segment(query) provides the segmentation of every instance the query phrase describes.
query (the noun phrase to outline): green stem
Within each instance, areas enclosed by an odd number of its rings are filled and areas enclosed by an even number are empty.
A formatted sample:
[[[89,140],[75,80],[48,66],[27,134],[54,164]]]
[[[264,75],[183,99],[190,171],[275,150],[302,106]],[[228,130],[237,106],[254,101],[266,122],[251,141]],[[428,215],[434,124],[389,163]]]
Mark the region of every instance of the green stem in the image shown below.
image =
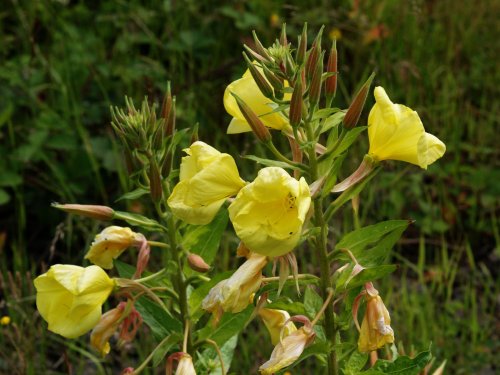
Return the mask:
[[[135,279],[135,281],[141,283],[145,282],[150,281],[158,277],[163,276],[166,272],[166,268],[164,268],[159,271],[143,278]]]
[[[319,161],[321,161],[325,160],[336,151],[341,144],[347,133],[347,131],[343,128],[342,127],[341,133],[339,136],[339,137],[333,146],[327,150],[324,154],[319,157]]]
[[[276,148],[272,142],[273,141],[270,141],[265,143],[266,145],[280,161],[284,162],[298,169],[305,171],[305,166],[299,163],[297,163],[289,159],[285,156]]]
[[[314,243],[319,257],[321,278],[320,283],[322,296],[324,301],[331,297],[331,279],[330,264],[328,258],[327,243],[328,231],[328,227],[323,214],[323,199],[320,193],[314,200],[314,210],[313,225],[320,228],[320,233],[316,238]],[[329,302],[325,309],[325,333],[332,347],[336,344],[336,339],[337,333],[335,325],[333,306]],[[309,173],[312,181],[316,181],[319,177],[318,168],[318,162],[314,146],[309,149],[309,160],[310,166]],[[332,349],[328,357],[328,375],[338,375],[338,366],[336,350]],[[316,140],[310,121],[312,116],[309,116],[306,126],[307,137],[309,142],[315,142]]]

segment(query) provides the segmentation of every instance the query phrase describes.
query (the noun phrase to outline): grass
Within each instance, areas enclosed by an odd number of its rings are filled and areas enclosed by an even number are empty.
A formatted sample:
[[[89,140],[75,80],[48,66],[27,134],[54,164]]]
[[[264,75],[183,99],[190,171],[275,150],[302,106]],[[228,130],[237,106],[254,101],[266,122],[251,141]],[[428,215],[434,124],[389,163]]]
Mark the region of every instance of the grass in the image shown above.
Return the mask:
[[[12,0],[0,12],[1,65],[0,70],[0,239],[0,311],[12,317],[12,324],[2,327],[0,372],[35,374],[80,373],[86,368],[92,373],[112,373],[125,358],[143,358],[152,344],[144,334],[136,346],[124,349],[102,364],[89,349],[85,340],[63,341],[48,332],[35,310],[31,279],[48,263],[79,263],[97,226],[89,221],[66,218],[48,207],[51,201],[111,204],[126,188],[126,176],[109,128],[109,105],[122,105],[125,93],[138,101],[146,94],[151,100],[160,98],[167,80],[171,79],[178,98],[179,128],[200,124],[200,138],[234,155],[245,153],[253,139],[249,135],[227,137],[223,131],[229,120],[221,105],[224,86],[242,73],[241,43],[247,43],[254,28],[268,45],[279,31],[270,20],[271,13],[287,23],[290,34],[297,34],[303,22],[308,20],[311,31],[326,23],[326,35],[335,28],[339,30],[340,93],[338,106],[345,107],[361,82],[375,69],[377,73],[375,84],[384,86],[396,102],[405,103],[419,112],[427,130],[445,141],[448,150],[444,158],[424,172],[400,163],[391,164],[378,178],[376,186],[361,196],[360,225],[391,218],[411,218],[416,220],[394,252],[394,261],[401,265],[394,277],[380,285],[392,314],[397,337],[408,351],[426,348],[431,340],[438,363],[447,358],[449,373],[463,374],[495,371],[494,360],[499,353],[495,314],[498,309],[500,238],[498,226],[499,203],[497,130],[498,118],[496,52],[494,48],[498,35],[494,34],[499,5],[492,1],[464,2],[458,8],[453,0],[422,1],[341,2],[337,8],[327,7],[327,2],[242,1],[225,4],[218,2],[101,2],[93,9],[84,3],[35,2]],[[264,335],[248,333],[239,343],[238,373],[255,372],[256,356],[260,363],[269,351]],[[347,209],[336,227],[340,233],[354,227],[351,212]],[[253,176],[256,166],[240,158],[244,176]],[[367,145],[360,142],[358,153],[353,153],[351,167],[356,166]],[[231,262],[230,249],[225,246],[221,267]],[[256,346],[267,349],[255,355]]]

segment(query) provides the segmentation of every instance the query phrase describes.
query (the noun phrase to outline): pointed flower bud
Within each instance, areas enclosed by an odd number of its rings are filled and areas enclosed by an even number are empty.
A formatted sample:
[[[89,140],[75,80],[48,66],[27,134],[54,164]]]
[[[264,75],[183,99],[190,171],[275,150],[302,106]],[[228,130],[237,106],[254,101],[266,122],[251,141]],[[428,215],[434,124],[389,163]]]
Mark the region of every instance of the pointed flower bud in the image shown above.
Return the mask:
[[[235,195],[246,183],[241,179],[235,162],[231,155],[222,153],[202,141],[194,142],[189,148],[183,150],[189,155],[182,158],[180,169],[179,183],[174,188],[167,202],[174,215],[187,223],[197,225],[203,225],[211,222],[228,197]]]
[[[260,366],[259,370],[262,375],[271,375],[292,364],[298,359],[306,347],[314,341],[315,334],[311,325],[307,324],[291,333],[280,341],[275,347],[269,360]]]
[[[243,56],[247,64],[249,70],[255,82],[262,93],[266,97],[271,99],[275,96],[272,88],[263,75],[259,70],[256,65],[252,63],[252,62],[243,51]]]
[[[207,311],[213,313],[216,324],[223,312],[237,313],[245,309],[251,301],[251,297],[260,287],[262,280],[262,270],[268,262],[267,257],[254,253],[238,268],[230,278],[223,280],[214,286],[202,302],[202,308]]]
[[[269,142],[272,138],[270,133],[263,123],[253,110],[237,95],[235,93],[231,93],[235,99],[239,108],[245,119],[258,139],[262,142]]]
[[[267,308],[261,308],[258,312],[270,334],[272,343],[273,345],[277,345],[280,341],[280,338],[284,338],[297,330],[296,326],[289,320],[290,316],[288,312],[284,310],[273,309]]]
[[[187,259],[189,267],[193,270],[197,272],[204,273],[208,272],[210,269],[210,267],[204,260],[200,255],[192,253],[188,255]]]
[[[288,44],[286,33],[286,23],[283,23],[281,32],[280,37],[280,44],[283,46],[287,46]]]
[[[390,325],[391,320],[390,319],[389,313],[377,291],[375,290],[376,293],[367,290],[365,298],[366,300],[366,309],[364,318],[362,322],[358,344],[358,350],[361,352],[368,352],[376,350],[386,344],[394,342],[394,333]]]
[[[39,276],[33,281],[37,291],[36,298],[37,308],[44,320],[48,321],[48,329],[67,338],[76,338],[86,333],[97,325],[101,317],[102,305],[116,286],[116,281],[108,277],[103,269],[95,265],[87,267],[57,264],[52,266],[48,272]]]
[[[284,85],[283,79],[277,77],[275,73],[271,72],[265,65],[262,65],[262,69],[264,74],[266,78],[273,87],[275,92],[275,95],[277,95],[283,91]]]
[[[343,125],[347,130],[354,128],[357,124],[361,115],[370,87],[375,75],[373,72],[365,83],[357,93],[354,99],[349,107],[345,116],[343,119]]]
[[[163,194],[163,190],[161,178],[159,168],[157,163],[155,159],[151,157],[150,162],[149,178],[150,182],[150,194],[153,202],[159,202],[161,199]]]
[[[70,204],[63,204],[53,203],[51,206],[69,213],[76,214],[82,216],[89,217],[95,219],[106,221],[112,220],[114,216],[114,210],[110,207],[98,205],[92,205]]]
[[[393,104],[385,91],[382,87],[376,87],[374,92],[376,103],[370,112],[368,119],[369,155],[378,161],[387,160],[399,160],[417,165],[424,169],[438,159],[442,157],[445,152],[446,148],[445,144],[432,134],[426,133],[418,113],[410,108],[400,104]]]
[[[327,96],[332,97],[336,95],[337,86],[338,64],[337,58],[338,58],[336,46],[336,40],[333,40],[332,46],[330,52],[327,64],[327,70],[326,68],[327,73],[335,73],[326,79],[325,88],[325,92]]]
[[[146,241],[145,237],[140,233],[136,233],[127,227],[111,226],[104,229],[101,233],[97,234],[89,250],[85,256],[86,259],[102,268],[107,269],[113,268],[113,260],[119,257],[127,248],[132,246],[139,247]]]
[[[324,54],[322,52],[319,58],[310,84],[309,92],[310,108],[314,108],[319,102],[321,94],[322,81],[323,67],[323,58]]]
[[[254,181],[242,188],[229,208],[230,219],[238,236],[250,250],[266,256],[273,257],[283,255],[293,250],[300,238],[304,222],[311,203],[311,198],[308,184],[303,177],[297,180],[289,175],[284,169],[277,167],[268,167],[260,170]]]
[[[290,106],[290,110],[289,114],[290,124],[294,127],[298,127],[302,119],[303,95],[302,81],[299,76],[296,82],[292,95]]]
[[[267,51],[262,44],[258,38],[256,33],[254,29],[252,32],[252,33],[254,40],[255,46],[254,48],[255,52],[261,56],[266,60],[270,62],[272,60]]]
[[[296,58],[297,63],[299,66],[304,62],[306,54],[307,46],[307,23],[304,23],[304,24],[301,36],[299,37]]]
[[[306,64],[306,68],[305,70],[307,79],[309,80],[312,79],[314,73],[317,65],[317,62],[320,56],[321,52],[321,45],[322,33],[325,26],[322,26],[316,37],[310,50]]]

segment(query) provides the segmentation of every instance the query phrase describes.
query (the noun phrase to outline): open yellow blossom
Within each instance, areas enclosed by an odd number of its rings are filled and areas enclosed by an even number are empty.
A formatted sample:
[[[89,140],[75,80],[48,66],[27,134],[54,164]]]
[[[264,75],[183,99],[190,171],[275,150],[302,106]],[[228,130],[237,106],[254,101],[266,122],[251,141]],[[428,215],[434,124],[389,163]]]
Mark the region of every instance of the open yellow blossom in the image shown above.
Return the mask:
[[[234,159],[229,154],[221,153],[214,148],[202,142],[197,141],[184,151],[189,155],[182,158],[180,169],[180,181],[175,187],[171,195],[168,199],[168,204],[175,216],[190,224],[201,225],[210,223],[227,198],[237,193],[246,184],[240,177]]]
[[[11,318],[9,316],[5,315],[0,318],[0,325],[5,326],[9,325],[11,321]]]
[[[238,268],[230,278],[221,281],[212,288],[202,302],[202,308],[207,311],[212,312],[215,318],[216,323],[223,312],[237,313],[245,309],[251,301],[251,297],[260,287],[262,280],[262,270],[266,265],[268,261],[266,257],[258,254],[251,254],[247,260]]]
[[[296,331],[297,329],[293,322],[289,321],[290,317],[289,313],[284,310],[273,309],[267,308],[262,308],[258,312],[270,334],[272,343],[273,345],[277,345],[280,341],[280,337],[285,337]]]
[[[101,317],[101,308],[115,286],[115,281],[108,277],[104,270],[97,266],[82,267],[71,265],[64,265],[58,264],[52,266],[48,272],[37,277],[34,281],[35,288],[37,289],[36,304],[41,315],[48,323],[48,329],[67,338],[75,338],[84,334],[96,326]]]
[[[182,356],[180,359],[176,370],[175,375],[196,375],[196,372],[193,363],[192,358],[189,354],[185,353],[184,352]]]
[[[306,347],[308,345],[314,340],[315,334],[311,326],[303,326],[287,336],[276,345],[269,360],[260,366],[259,370],[262,375],[271,375],[284,368],[290,365],[298,359]]]
[[[394,333],[390,325],[391,320],[390,319],[389,313],[382,300],[378,294],[374,295],[368,293],[366,296],[366,311],[361,326],[360,334],[358,342],[358,350],[361,352],[368,352],[376,350],[388,343],[394,343]]]
[[[85,256],[85,259],[89,259],[94,264],[102,268],[107,269],[113,268],[113,259],[118,258],[129,246],[137,246],[141,243],[146,240],[142,234],[133,232],[130,228],[127,227],[111,226],[104,229],[101,233],[97,234],[89,250]]]
[[[225,91],[223,100],[225,109],[233,118],[228,127],[227,133],[232,134],[252,131],[250,126],[241,112],[234,97],[230,93],[234,93],[244,101],[261,119],[265,126],[275,129],[280,130],[290,126],[288,120],[279,112],[269,113],[273,111],[272,101],[264,96],[258,87],[248,69],[241,78],[229,84]],[[284,99],[290,99],[289,95]]]
[[[304,178],[297,180],[289,175],[284,169],[277,167],[268,167],[260,170],[256,179],[251,183],[242,188],[229,208],[229,215],[237,235],[248,248],[253,252],[272,257],[280,256],[289,252],[295,247],[300,237],[303,224],[311,202],[309,187]]]
[[[368,123],[368,133],[370,145],[369,155],[377,161],[388,160],[398,160],[408,162],[419,166],[424,169],[442,156],[446,150],[446,146],[438,138],[431,134],[425,132],[423,125],[417,113],[404,105],[392,103],[385,91],[382,87],[376,87],[374,91],[376,102],[369,114]]]

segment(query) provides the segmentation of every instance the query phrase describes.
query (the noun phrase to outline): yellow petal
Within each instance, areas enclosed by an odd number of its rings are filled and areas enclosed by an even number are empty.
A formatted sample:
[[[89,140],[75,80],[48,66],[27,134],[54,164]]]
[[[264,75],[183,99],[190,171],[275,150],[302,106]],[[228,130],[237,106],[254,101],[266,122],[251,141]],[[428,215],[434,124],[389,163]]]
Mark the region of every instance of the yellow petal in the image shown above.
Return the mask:
[[[297,330],[297,329],[293,322],[288,322],[285,327],[285,322],[287,322],[290,317],[289,313],[287,311],[283,310],[265,308],[261,308],[258,312],[270,334],[272,343],[273,345],[277,345],[280,341],[281,336],[285,337]]]
[[[427,169],[427,166],[431,164],[435,161],[443,156],[446,150],[446,146],[443,142],[433,135],[429,133],[424,133],[420,140],[418,144],[419,166],[424,169]]]

